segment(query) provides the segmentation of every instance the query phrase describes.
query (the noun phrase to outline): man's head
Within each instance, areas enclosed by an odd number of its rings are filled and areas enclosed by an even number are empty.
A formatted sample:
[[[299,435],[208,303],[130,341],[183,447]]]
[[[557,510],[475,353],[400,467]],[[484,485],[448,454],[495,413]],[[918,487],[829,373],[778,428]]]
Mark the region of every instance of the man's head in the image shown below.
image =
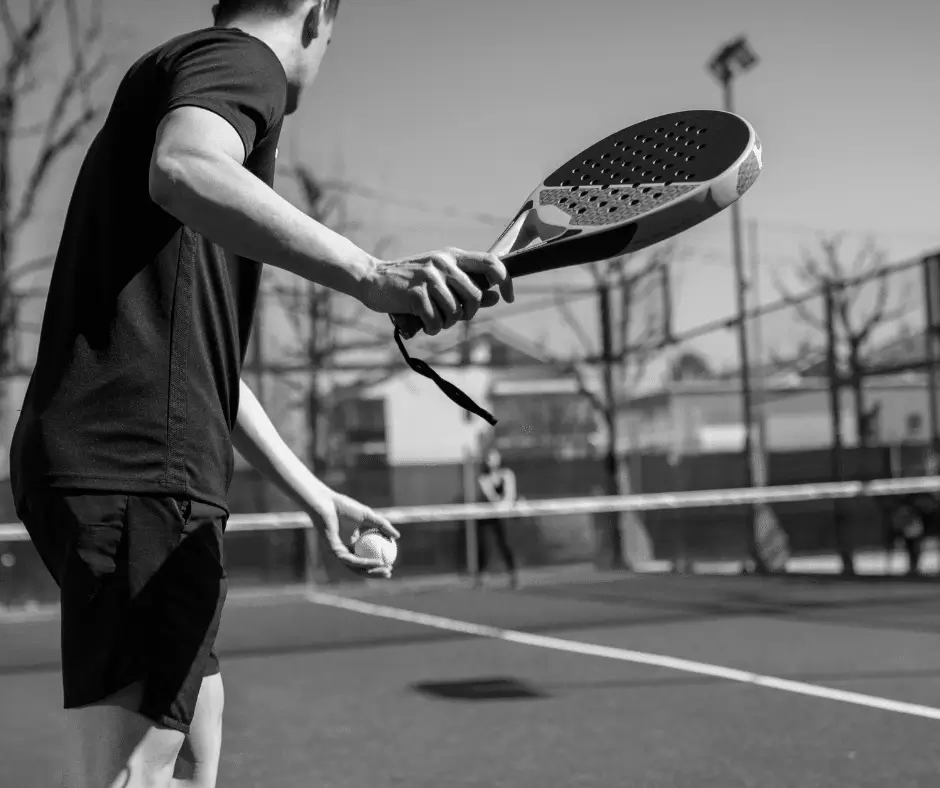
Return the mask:
[[[340,0],[219,0],[212,10],[215,25],[240,29],[264,41],[277,54],[283,65],[288,78],[288,115],[296,110],[303,89],[315,79],[332,36],[333,26]]]

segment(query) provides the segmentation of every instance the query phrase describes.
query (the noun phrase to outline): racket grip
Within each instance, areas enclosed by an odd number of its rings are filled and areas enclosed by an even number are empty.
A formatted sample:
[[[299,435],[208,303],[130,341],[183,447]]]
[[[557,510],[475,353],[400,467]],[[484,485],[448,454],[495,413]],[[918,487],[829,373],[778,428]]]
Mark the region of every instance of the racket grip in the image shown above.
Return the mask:
[[[405,339],[411,339],[423,330],[423,323],[416,315],[408,315],[394,314],[389,316],[392,323],[401,333]],[[484,291],[488,290],[491,286],[486,278],[476,274],[469,274],[471,279],[477,287]]]

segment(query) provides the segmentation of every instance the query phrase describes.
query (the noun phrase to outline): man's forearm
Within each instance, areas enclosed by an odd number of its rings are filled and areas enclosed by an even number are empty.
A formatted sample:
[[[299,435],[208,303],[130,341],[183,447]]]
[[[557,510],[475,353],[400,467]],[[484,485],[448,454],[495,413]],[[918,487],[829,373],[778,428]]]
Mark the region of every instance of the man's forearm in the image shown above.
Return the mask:
[[[152,189],[152,197],[165,210],[189,228],[238,255],[292,272],[308,280],[359,298],[362,285],[374,270],[377,261],[351,241],[312,219],[236,162],[225,156],[211,156],[188,152],[164,164],[163,184]]]
[[[240,401],[235,429],[232,436],[234,447],[253,467],[306,510],[316,509],[313,497],[318,493],[329,492],[329,488],[318,479],[311,472],[283,440],[249,387],[241,380],[240,387]]]

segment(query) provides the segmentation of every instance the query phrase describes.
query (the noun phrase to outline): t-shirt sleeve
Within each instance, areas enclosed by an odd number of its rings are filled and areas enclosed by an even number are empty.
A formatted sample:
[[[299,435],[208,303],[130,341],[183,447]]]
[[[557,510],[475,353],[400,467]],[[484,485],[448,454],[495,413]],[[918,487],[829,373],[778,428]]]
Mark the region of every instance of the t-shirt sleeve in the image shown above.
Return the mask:
[[[241,137],[247,158],[254,148],[283,117],[286,103],[286,81],[283,70],[275,55],[262,44],[249,38],[219,38],[201,41],[179,53],[166,66],[168,84],[160,117],[181,106],[197,106],[214,112],[230,123]]]

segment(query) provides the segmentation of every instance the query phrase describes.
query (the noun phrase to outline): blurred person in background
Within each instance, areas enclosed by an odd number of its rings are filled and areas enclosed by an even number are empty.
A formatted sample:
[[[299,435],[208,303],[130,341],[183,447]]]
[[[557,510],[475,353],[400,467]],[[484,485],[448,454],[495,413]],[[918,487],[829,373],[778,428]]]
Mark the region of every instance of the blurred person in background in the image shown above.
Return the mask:
[[[885,504],[887,517],[887,551],[890,558],[899,542],[903,547],[908,557],[908,576],[917,576],[923,573],[921,563],[928,540],[940,540],[940,500],[936,493],[926,492],[887,499]],[[901,475],[914,475],[935,476],[940,470],[940,464],[937,454],[928,447],[922,467]]]
[[[514,589],[519,588],[518,563],[509,542],[506,526],[506,520],[497,516],[483,519],[478,522],[477,538],[478,570],[476,581],[477,588],[482,586],[482,578],[487,566],[489,557],[487,542],[492,539],[500,553],[510,578],[510,586]],[[485,501],[495,504],[502,508],[511,508],[518,500],[515,475],[512,470],[502,465],[501,455],[495,448],[491,448],[485,454],[478,480],[478,485]]]

